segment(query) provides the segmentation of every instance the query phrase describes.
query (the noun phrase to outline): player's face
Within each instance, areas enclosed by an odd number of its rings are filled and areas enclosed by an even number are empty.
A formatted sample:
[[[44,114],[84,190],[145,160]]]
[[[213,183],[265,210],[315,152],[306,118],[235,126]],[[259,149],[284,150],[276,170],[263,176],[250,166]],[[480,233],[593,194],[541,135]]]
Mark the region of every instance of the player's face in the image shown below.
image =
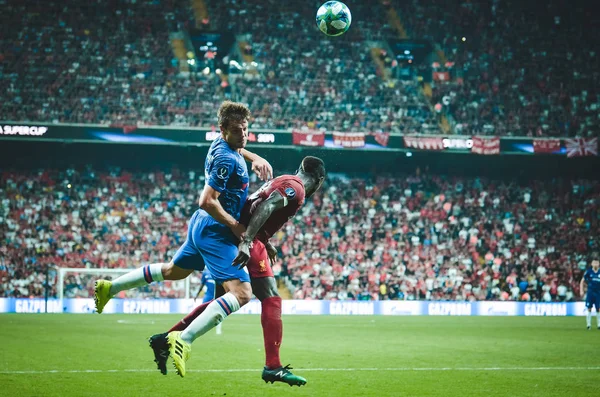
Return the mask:
[[[226,129],[222,125],[221,130],[223,138],[229,145],[233,150],[245,148],[248,137],[248,122],[245,120],[241,122],[230,122]]]
[[[597,271],[599,267],[600,269],[600,261],[598,260],[593,260],[592,263],[592,269],[593,267],[594,271]]]

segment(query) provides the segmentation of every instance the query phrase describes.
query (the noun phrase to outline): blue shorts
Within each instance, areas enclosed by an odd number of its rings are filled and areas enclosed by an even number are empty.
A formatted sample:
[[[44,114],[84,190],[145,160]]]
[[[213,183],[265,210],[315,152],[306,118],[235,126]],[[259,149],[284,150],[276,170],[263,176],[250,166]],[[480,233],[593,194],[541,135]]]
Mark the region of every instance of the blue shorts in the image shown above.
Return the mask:
[[[586,297],[586,308],[591,309],[594,305],[596,309],[596,311],[600,311],[600,293],[592,292],[588,291]]]
[[[244,267],[241,271],[231,264],[238,254],[237,239],[229,228],[218,222],[203,210],[199,209],[194,214],[190,220],[188,228],[188,234],[186,240],[174,256],[173,261],[176,266],[186,269],[202,271],[206,265],[216,283],[221,283],[228,280],[237,279],[243,282],[250,282],[248,271]]]

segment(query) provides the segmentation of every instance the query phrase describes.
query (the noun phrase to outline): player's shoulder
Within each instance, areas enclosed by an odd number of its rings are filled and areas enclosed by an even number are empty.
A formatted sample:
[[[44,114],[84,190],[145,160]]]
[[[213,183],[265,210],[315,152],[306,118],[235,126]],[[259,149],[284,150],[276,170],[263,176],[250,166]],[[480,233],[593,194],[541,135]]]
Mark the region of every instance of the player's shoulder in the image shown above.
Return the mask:
[[[290,199],[298,197],[304,197],[305,193],[304,186],[300,178],[294,175],[283,175],[276,178],[273,181],[280,191],[284,192],[286,196]]]
[[[211,153],[212,151],[214,156],[215,155],[233,156],[235,152],[232,150],[224,139],[220,137],[219,137],[215,139],[211,145]]]
[[[228,163],[233,164],[238,162],[238,157],[234,151],[230,149],[228,145],[225,142],[225,146],[222,145],[214,147],[210,154],[214,160],[219,163]]]
[[[301,180],[298,176],[289,174],[291,175],[285,174],[287,175],[282,175],[273,179],[273,182],[283,183],[292,184],[297,184],[302,185],[302,181]]]
[[[301,180],[297,176],[289,174],[285,174],[277,177],[273,179],[272,183],[298,183],[302,184]]]

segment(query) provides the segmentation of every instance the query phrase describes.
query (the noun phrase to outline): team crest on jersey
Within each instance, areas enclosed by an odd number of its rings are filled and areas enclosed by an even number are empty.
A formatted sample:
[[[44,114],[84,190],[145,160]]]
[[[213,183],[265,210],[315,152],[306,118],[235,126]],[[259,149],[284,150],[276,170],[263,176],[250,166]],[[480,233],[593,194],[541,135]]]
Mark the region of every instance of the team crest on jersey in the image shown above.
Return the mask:
[[[228,169],[225,167],[219,167],[217,171],[217,175],[220,179],[224,179],[227,177],[228,173]]]
[[[285,193],[288,198],[290,198],[290,199],[295,197],[296,193],[294,189],[290,187],[289,187],[285,189]]]
[[[261,260],[259,263],[259,272],[266,272],[266,265],[264,260]]]

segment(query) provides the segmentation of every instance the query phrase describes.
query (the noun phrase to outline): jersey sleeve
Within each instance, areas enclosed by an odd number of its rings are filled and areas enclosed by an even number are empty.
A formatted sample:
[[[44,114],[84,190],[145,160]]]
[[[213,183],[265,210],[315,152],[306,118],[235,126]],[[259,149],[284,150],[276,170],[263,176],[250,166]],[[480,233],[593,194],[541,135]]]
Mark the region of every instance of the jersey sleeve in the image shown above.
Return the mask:
[[[299,208],[304,203],[305,195],[304,185],[292,180],[282,182],[277,188],[277,191],[284,197],[285,203],[285,207],[295,208]]]
[[[231,156],[222,155],[220,156],[216,156],[209,166],[208,177],[206,183],[215,190],[221,194],[226,189],[228,181],[234,171],[235,161]]]

